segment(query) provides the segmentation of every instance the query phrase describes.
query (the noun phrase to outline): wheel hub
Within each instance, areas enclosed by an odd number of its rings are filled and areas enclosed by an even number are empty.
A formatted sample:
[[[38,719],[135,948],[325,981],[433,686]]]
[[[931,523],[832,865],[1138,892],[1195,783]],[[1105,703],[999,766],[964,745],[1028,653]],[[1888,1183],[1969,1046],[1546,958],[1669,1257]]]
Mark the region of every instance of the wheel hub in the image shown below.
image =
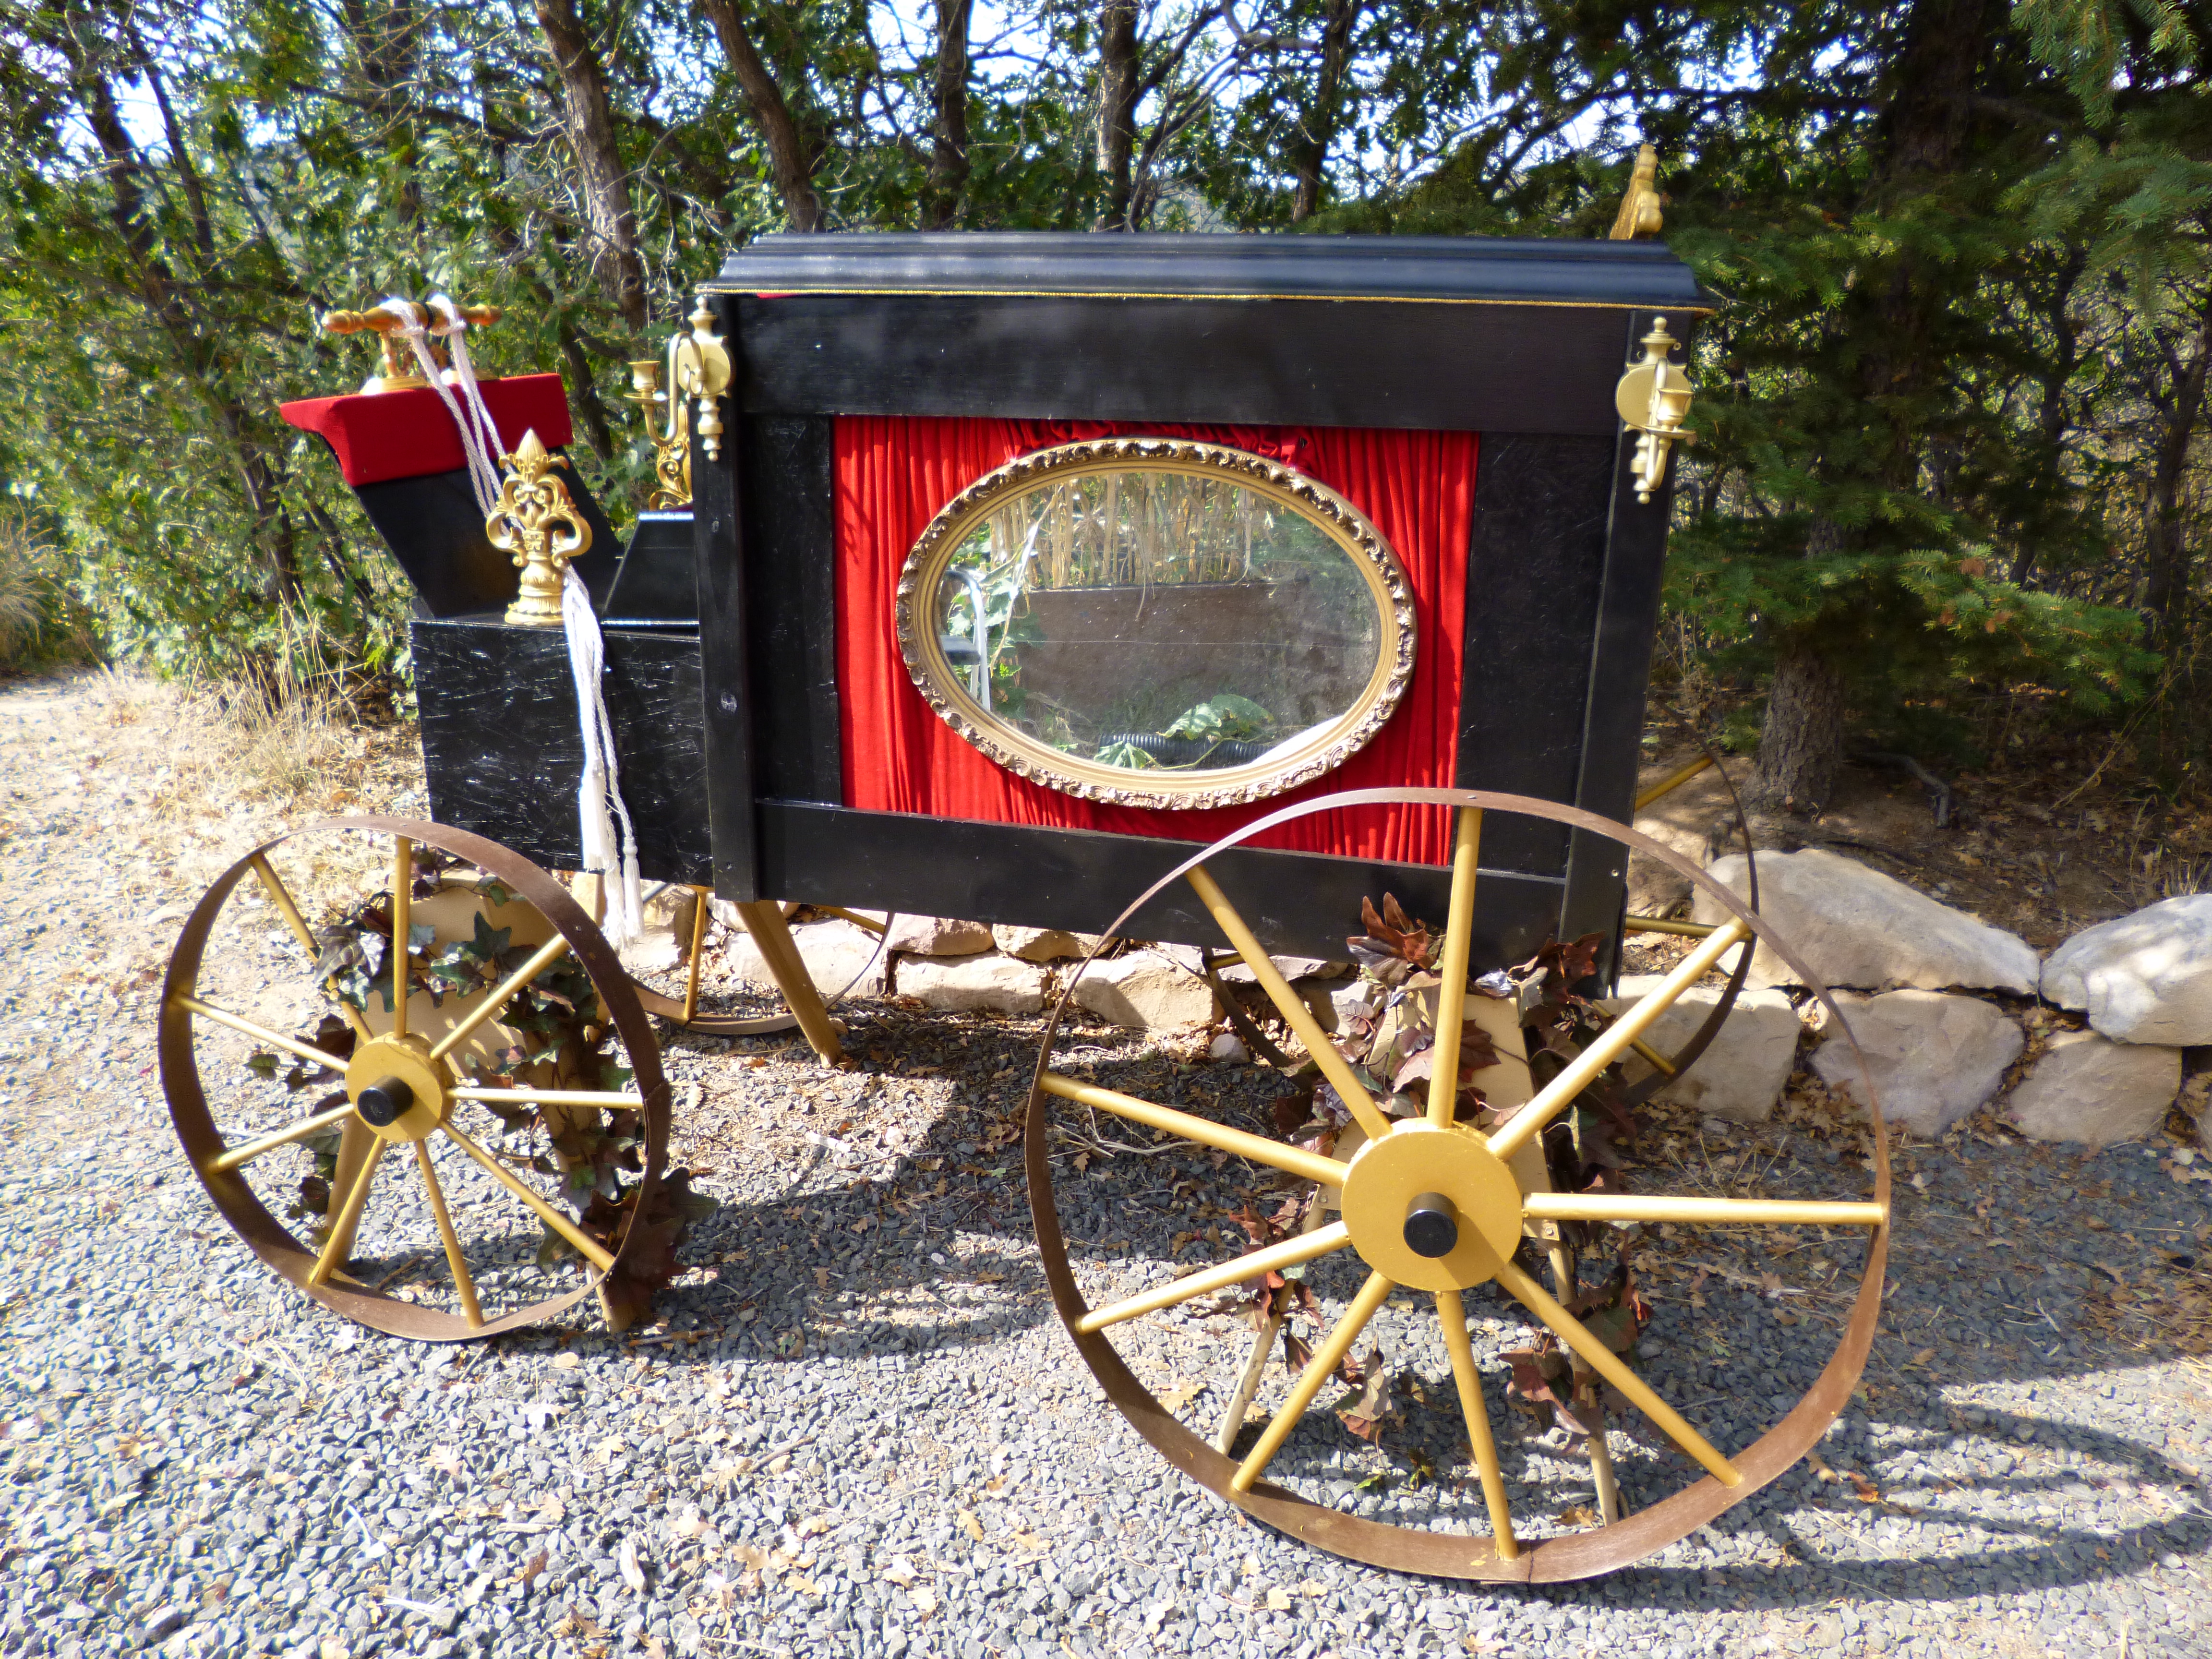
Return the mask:
[[[359,1045],[346,1067],[345,1091],[359,1120],[380,1138],[391,1142],[413,1142],[426,1139],[443,1123],[450,1109],[453,1077],[443,1060],[432,1060],[427,1039],[412,1034],[404,1037],[381,1036]]]
[[[1521,1232],[1521,1192],[1509,1168],[1473,1134],[1417,1121],[1397,1124],[1389,1136],[1363,1146],[1352,1161],[1342,1190],[1341,1212],[1355,1250],[1368,1266],[1397,1284],[1430,1291],[1460,1290],[1488,1281],[1517,1246]]]

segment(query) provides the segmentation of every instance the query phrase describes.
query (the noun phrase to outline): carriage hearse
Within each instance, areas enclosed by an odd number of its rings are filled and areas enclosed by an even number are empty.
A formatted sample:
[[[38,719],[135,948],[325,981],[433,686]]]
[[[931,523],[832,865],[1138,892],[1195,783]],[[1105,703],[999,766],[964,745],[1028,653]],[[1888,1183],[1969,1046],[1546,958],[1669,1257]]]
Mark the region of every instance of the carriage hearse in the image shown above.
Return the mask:
[[[1261,1521],[1352,1559],[1470,1579],[1579,1577],[1650,1553],[1788,1469],[1848,1401],[1879,1313],[1889,1186],[1879,1134],[1870,1193],[1790,1200],[1621,1192],[1577,1153],[1588,1115],[1679,1074],[1725,1018],[1753,936],[1795,959],[1736,894],[1626,826],[1632,816],[1688,341],[1711,301],[1656,241],[983,233],[767,236],[732,252],[661,363],[634,366],[660,450],[657,487],[624,541],[564,459],[571,418],[558,375],[474,380],[465,335],[493,314],[398,301],[327,324],[383,335],[384,371],[359,393],[287,405],[287,419],[322,437],[408,577],[429,816],[317,823],[252,852],[216,881],[183,928],[159,1016],[162,1077],[182,1145],[216,1206],[269,1267],[343,1316],[404,1338],[459,1341],[541,1322],[592,1295],[617,1328],[644,1315],[682,1237],[685,1182],[665,1170],[671,1106],[653,1020],[732,1036],[793,1025],[832,1064],[841,1036],[791,938],[787,906],[952,917],[1097,937],[1044,1022],[1025,1121],[1026,1164],[1043,1271],[1075,1350],[1128,1421],[1182,1471]],[[1723,1450],[1631,1363],[1644,1312],[1612,1242],[1641,1225],[1825,1228],[1864,1263],[1824,1370],[1765,1432]],[[1289,1126],[1139,1096],[1062,1059],[1069,991],[1117,939],[1196,947],[1225,1014],[1310,1086]],[[1275,1182],[1252,1250],[1200,1264],[1070,1262],[1054,1199],[1054,1125],[1112,1120],[1199,1180]],[[1335,1499],[1305,1414],[1395,1295],[1413,1408],[1442,1413],[1464,1480],[1433,1470],[1417,1516],[1378,1520]],[[1491,1413],[1509,1371],[1583,1431],[1602,1514],[1561,1521],[1508,1480]],[[1630,850],[1677,868],[1726,912],[1639,994],[1617,999]],[[1257,1338],[1226,1367],[1210,1433],[1127,1337],[1207,1297],[1242,1297]],[[788,1005],[772,1017],[702,1003],[698,969],[708,895],[732,906]],[[682,992],[641,984],[609,940],[636,923],[634,875],[697,896]],[[1671,1057],[1651,1048],[1660,1015],[1734,957],[1727,997]],[[1343,958],[1364,965],[1358,994],[1324,1005],[1289,982],[1286,957]],[[1536,1347],[1506,1357],[1464,1298],[1476,1290],[1540,1328]],[[1214,974],[1238,956],[1262,1022]]]

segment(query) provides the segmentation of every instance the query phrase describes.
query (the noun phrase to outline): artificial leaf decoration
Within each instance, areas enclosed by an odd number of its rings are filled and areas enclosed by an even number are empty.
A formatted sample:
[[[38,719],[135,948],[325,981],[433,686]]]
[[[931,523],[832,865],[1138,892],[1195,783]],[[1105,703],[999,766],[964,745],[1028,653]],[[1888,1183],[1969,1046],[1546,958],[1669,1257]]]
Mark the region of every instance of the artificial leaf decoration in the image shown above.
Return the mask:
[[[1392,1378],[1378,1346],[1371,1348],[1364,1362],[1355,1364],[1349,1357],[1338,1375],[1352,1383],[1357,1392],[1334,1407],[1338,1417],[1350,1433],[1370,1443],[1378,1443],[1385,1426],[1399,1414],[1393,1398]]]
[[[1362,919],[1366,935],[1347,938],[1346,945],[1354,959],[1365,967],[1380,967],[1396,962],[1413,969],[1430,966],[1435,948],[1427,927],[1407,920],[1392,895],[1385,893],[1382,912],[1378,915],[1370,900],[1362,897]]]

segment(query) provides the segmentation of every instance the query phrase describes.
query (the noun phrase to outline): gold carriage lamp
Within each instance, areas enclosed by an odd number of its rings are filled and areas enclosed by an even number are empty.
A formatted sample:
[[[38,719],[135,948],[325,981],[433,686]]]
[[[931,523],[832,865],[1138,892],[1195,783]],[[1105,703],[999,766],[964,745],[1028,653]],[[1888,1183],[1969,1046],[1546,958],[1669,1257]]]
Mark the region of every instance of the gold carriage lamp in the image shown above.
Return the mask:
[[[1694,441],[1682,428],[1694,391],[1685,372],[1669,358],[1679,342],[1669,334],[1663,315],[1640,341],[1644,356],[1624,374],[1616,390],[1616,408],[1624,423],[1639,434],[1632,461],[1638,501],[1648,503],[1663,482],[1671,446]]]
[[[337,311],[326,313],[320,323],[324,331],[340,337],[370,331],[380,337],[381,365],[380,373],[368,378],[359,389],[362,394],[369,395],[427,387],[429,383],[418,372],[419,367],[398,343],[405,339],[406,321],[389,309],[380,307],[366,311]],[[472,327],[486,327],[499,321],[501,313],[495,306],[460,307],[459,314]],[[434,319],[428,308],[416,301],[405,301],[415,324],[428,328]],[[446,353],[434,338],[429,346],[434,361],[444,369]]]

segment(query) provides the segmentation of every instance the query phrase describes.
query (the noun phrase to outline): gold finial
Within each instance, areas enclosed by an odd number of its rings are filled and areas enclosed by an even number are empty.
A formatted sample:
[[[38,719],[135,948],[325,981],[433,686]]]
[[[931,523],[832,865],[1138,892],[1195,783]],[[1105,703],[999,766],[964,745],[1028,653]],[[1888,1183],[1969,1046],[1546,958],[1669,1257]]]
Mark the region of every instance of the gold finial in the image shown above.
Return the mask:
[[[1665,198],[1656,189],[1656,151],[1652,143],[1641,143],[1628,187],[1610,233],[1609,240],[1634,240],[1659,235],[1663,225],[1662,209]]]
[[[511,625],[550,627],[561,626],[563,574],[569,561],[591,549],[592,532],[574,505],[563,481],[550,471],[566,460],[550,455],[532,428],[513,454],[500,458],[506,472],[498,504],[484,523],[491,545],[509,554],[523,572],[518,599],[507,611],[505,620]]]
[[[1643,357],[1623,375],[1616,388],[1616,410],[1624,423],[1640,434],[1632,462],[1639,502],[1648,502],[1663,481],[1669,451],[1674,443],[1691,441],[1681,428],[1695,392],[1686,373],[1671,361],[1671,352],[1680,343],[1671,334],[1662,314],[1641,340]]]
[[[732,381],[732,365],[722,337],[713,331],[714,313],[703,295],[690,319],[691,333],[678,337],[672,349],[672,379],[681,391],[696,400],[697,430],[704,453],[710,459],[719,458],[723,426],[718,400]]]
[[[651,359],[630,362],[633,390],[625,399],[639,404],[646,420],[647,435],[654,449],[656,488],[648,495],[646,504],[648,512],[687,507],[692,499],[689,447],[689,407],[681,397],[672,398],[659,389],[660,365]],[[679,337],[670,343],[670,376],[672,383],[676,377],[675,356]],[[666,406],[665,422],[660,410]]]

